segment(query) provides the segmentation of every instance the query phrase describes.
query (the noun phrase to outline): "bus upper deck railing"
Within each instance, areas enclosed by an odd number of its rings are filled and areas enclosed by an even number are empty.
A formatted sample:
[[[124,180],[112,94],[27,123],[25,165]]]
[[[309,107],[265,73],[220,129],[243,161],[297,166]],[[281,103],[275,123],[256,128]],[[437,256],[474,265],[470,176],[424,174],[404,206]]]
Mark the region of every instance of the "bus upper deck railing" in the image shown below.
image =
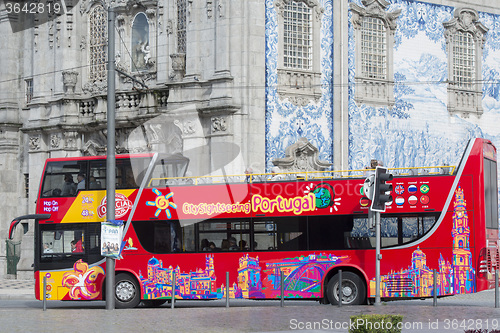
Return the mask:
[[[375,171],[375,169],[360,169],[358,170],[336,170],[293,172],[272,174],[268,173],[239,174],[233,175],[215,175],[191,177],[178,177],[152,178],[146,187],[159,187],[173,185],[196,185],[226,183],[263,183],[273,181],[298,181],[327,180],[351,178],[362,178]],[[444,166],[417,167],[395,168],[387,168],[395,176],[440,175],[452,175],[455,171],[455,166],[444,165]]]

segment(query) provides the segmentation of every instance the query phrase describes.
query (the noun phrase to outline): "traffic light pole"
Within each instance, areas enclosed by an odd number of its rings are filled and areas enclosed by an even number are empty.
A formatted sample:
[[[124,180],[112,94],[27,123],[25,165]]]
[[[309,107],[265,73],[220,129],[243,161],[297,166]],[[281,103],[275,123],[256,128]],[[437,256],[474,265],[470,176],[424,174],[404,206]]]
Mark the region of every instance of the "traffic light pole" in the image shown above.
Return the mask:
[[[382,255],[381,254],[381,221],[380,212],[385,212],[387,203],[393,200],[390,194],[393,189],[392,184],[388,184],[385,182],[393,180],[393,174],[387,173],[387,169],[379,166],[376,167],[375,174],[370,176],[365,179],[363,187],[363,192],[372,202],[368,214],[368,223],[371,230],[375,225],[376,241],[376,263],[375,268],[376,272],[375,283],[375,306],[379,306],[381,301],[381,279],[380,272]]]
[[[380,287],[381,283],[380,278],[380,262],[382,257],[381,254],[381,235],[380,216],[380,212],[374,212],[375,223],[376,243],[376,271],[375,286],[376,290],[375,301],[374,306],[380,306],[381,302],[381,292]]]

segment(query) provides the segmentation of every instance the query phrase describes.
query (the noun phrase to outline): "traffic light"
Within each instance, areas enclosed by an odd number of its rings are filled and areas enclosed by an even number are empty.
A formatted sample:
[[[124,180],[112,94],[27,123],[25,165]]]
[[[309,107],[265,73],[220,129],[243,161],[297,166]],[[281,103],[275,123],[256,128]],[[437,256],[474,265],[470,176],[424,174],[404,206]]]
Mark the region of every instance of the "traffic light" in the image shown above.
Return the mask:
[[[363,186],[363,194],[370,200],[374,199],[373,198],[373,194],[375,178],[375,174],[371,174],[373,175],[369,175],[365,180]]]
[[[375,178],[373,196],[371,207],[371,211],[385,212],[386,206],[385,208],[386,203],[390,202],[393,200],[391,195],[385,192],[392,192],[393,188],[392,184],[386,184],[387,181],[391,181],[393,179],[393,175],[387,172],[387,168],[377,166],[375,173]]]

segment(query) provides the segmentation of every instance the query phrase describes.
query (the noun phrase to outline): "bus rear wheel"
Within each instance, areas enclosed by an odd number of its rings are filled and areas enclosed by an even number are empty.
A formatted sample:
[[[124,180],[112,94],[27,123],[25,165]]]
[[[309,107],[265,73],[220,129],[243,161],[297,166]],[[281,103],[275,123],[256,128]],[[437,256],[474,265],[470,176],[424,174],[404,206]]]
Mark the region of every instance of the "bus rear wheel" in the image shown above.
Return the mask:
[[[121,273],[116,275],[115,282],[115,298],[116,308],[120,309],[125,308],[132,308],[137,306],[140,302],[140,291],[139,286],[135,278],[128,274]]]
[[[365,300],[366,294],[366,290],[363,282],[360,277],[356,274],[351,272],[342,272],[342,305],[358,305],[362,304]],[[339,299],[338,294],[339,276],[337,272],[329,281],[327,287],[327,297],[330,304],[334,305],[338,305]]]

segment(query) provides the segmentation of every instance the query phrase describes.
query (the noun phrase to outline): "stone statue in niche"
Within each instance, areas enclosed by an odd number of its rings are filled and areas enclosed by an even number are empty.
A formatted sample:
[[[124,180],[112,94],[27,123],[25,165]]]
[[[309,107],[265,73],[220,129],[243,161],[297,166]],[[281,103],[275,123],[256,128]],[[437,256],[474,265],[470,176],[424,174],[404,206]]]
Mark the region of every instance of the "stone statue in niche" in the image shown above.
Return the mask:
[[[132,33],[132,71],[147,70],[150,62],[151,56],[151,52],[149,42],[149,28],[148,21],[144,13],[140,13],[135,17],[134,21]]]

